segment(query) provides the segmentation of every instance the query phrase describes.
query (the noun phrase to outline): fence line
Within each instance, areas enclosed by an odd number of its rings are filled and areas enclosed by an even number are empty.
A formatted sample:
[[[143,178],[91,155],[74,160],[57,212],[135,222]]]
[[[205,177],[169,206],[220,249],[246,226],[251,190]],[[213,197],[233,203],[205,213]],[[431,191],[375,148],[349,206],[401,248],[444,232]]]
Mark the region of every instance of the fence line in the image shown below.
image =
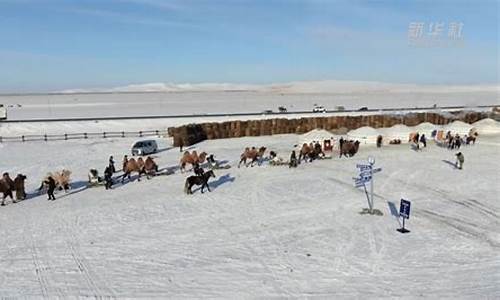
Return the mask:
[[[84,133],[74,133],[54,134],[32,135],[11,136],[7,137],[3,136],[0,136],[0,143],[11,142],[22,142],[43,141],[47,142],[50,141],[73,140],[79,139],[106,138],[122,138],[133,137],[168,136],[167,130],[148,130],[144,131],[122,131],[118,132]]]

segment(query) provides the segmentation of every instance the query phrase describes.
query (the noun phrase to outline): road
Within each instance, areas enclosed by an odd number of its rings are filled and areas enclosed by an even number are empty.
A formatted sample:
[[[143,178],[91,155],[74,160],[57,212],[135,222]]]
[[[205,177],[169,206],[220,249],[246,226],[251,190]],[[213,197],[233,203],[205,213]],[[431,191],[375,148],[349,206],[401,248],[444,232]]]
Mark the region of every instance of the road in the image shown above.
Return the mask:
[[[262,115],[269,116],[297,115],[312,114],[312,111],[289,111],[285,112],[274,112],[270,113],[254,112],[220,113],[194,114],[155,115],[129,116],[90,117],[80,118],[76,117],[72,118],[46,118],[28,119],[0,120],[0,122],[7,123],[43,122],[59,122],[82,121],[129,120],[152,119],[165,119],[188,118],[226,117],[233,117],[256,116]],[[468,106],[455,106],[423,107],[414,107],[380,108],[361,110],[357,109],[335,110],[328,110],[324,113],[315,113],[319,116],[325,114],[331,115],[351,113],[362,114],[372,114],[378,112],[386,113],[389,112],[422,112],[439,110],[440,111],[473,110],[486,110],[499,106],[497,105],[479,105],[474,107]]]

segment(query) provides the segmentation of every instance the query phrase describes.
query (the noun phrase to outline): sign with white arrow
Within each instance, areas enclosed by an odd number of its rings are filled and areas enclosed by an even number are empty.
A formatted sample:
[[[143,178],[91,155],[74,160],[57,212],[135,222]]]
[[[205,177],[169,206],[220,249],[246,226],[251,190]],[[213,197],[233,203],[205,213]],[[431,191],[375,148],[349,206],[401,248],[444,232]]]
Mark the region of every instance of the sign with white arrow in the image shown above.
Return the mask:
[[[364,187],[370,208],[370,213],[374,212],[373,211],[373,200],[374,196],[373,189],[373,176],[374,174],[382,171],[382,168],[373,168],[375,161],[374,157],[369,157],[368,160],[369,164],[356,164],[356,168],[359,169],[359,173],[358,177],[353,177],[354,183],[356,188]],[[366,190],[366,183],[370,182],[371,198]]]

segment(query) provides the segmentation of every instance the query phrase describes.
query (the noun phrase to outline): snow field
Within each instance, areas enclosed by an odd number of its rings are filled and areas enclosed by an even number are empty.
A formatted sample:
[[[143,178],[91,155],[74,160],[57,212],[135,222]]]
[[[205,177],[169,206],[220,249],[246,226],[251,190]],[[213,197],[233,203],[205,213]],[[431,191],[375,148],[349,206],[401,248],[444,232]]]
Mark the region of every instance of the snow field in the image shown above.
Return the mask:
[[[381,149],[363,145],[356,157],[318,161],[295,168],[264,166],[236,169],[240,154],[246,146],[265,146],[286,158],[302,137],[295,135],[273,136],[206,141],[190,148],[215,154],[218,160],[228,160],[231,169],[216,171],[217,178],[211,180],[212,193],[185,195],[183,189],[186,174],[179,173],[131,182],[110,191],[102,187],[85,189],[88,169],[97,167],[101,174],[110,154],[114,155],[117,167],[135,139],[115,139],[0,145],[0,170],[28,174],[27,192],[33,192],[46,172],[65,167],[73,171],[73,190],[70,194],[58,193],[56,201],[48,202],[44,195],[0,208],[0,297],[38,296],[55,297],[177,297],[192,298],[223,297],[227,298],[288,297],[390,297],[468,298],[500,297],[500,221],[499,189],[500,136],[479,137],[477,145],[460,149],[465,155],[464,171],[455,170],[450,164],[454,162],[454,152],[432,145],[420,152],[411,151],[408,145],[385,146]],[[376,166],[384,169],[375,176],[375,207],[383,212],[383,216],[359,215],[367,205],[364,191],[354,188],[352,178],[357,175],[355,165],[366,160],[369,155],[376,157]],[[403,236],[395,230],[401,225],[391,212],[399,207],[400,197],[412,201],[412,213],[406,227],[412,232]],[[180,157],[178,148],[169,149],[169,141],[160,140],[161,152],[154,155],[159,166],[175,168]],[[407,282],[409,289],[401,289],[401,282]]]

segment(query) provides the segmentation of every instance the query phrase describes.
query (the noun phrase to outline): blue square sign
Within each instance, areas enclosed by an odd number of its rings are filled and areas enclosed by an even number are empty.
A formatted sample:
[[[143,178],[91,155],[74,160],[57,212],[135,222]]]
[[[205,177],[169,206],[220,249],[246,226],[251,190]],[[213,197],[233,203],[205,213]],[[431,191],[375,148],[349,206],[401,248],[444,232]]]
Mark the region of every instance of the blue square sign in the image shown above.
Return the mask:
[[[409,219],[410,213],[411,202],[407,200],[403,199],[401,199],[400,206],[400,213],[399,211],[400,216],[406,219]]]

